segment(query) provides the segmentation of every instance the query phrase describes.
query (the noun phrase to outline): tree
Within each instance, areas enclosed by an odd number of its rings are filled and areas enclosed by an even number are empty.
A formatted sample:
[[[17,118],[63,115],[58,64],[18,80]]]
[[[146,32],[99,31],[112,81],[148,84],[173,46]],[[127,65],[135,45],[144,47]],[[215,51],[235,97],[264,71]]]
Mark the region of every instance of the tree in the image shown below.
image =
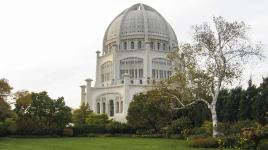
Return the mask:
[[[16,123],[15,125],[16,114],[12,111],[10,106],[6,101],[6,100],[11,93],[12,87],[11,87],[6,79],[0,79],[0,136],[6,135],[12,133],[16,131]]]
[[[191,107],[174,111],[173,120],[183,117],[186,117],[190,119],[192,126],[197,127],[202,125],[204,121],[209,120],[211,120],[211,114],[209,110],[204,103],[200,102],[198,103],[197,103]]]
[[[166,98],[161,97],[158,91],[154,90],[150,91],[146,92],[148,93],[141,93],[137,95],[134,96],[133,100],[130,104],[129,106],[127,119],[129,124],[137,128],[140,128],[153,129],[157,130],[166,125],[171,121],[172,116],[172,112],[169,108],[169,102],[164,99],[168,99]]]
[[[5,79],[0,79],[0,121],[2,121],[9,117],[11,117],[12,114],[11,113],[10,109],[11,109],[9,105],[6,101],[6,98],[10,95],[12,88],[9,84],[7,80]]]
[[[244,97],[244,93],[245,93],[242,87],[237,87],[235,88],[230,90],[229,97],[226,102],[223,108],[218,108],[223,110],[223,121],[229,121],[231,122],[239,120],[239,116],[238,116],[240,104],[241,101]]]
[[[88,104],[82,103],[79,109],[76,109],[73,111],[72,120],[75,126],[80,126],[85,124],[86,123],[86,119],[92,112],[92,110],[90,109]]]
[[[23,134],[60,134],[63,129],[71,120],[71,108],[65,105],[64,98],[60,97],[56,99],[51,99],[45,91],[43,92],[37,93],[25,91],[21,91],[16,93],[15,100],[16,100],[15,107],[14,111],[18,114],[19,117],[17,121],[18,133]]]
[[[91,113],[91,114],[87,116],[86,120],[86,124],[89,125],[101,126],[105,127],[105,125],[109,122],[107,114],[99,114]]]
[[[259,93],[256,98],[252,104],[252,115],[253,119],[254,119],[263,125],[268,123],[268,77],[264,78],[263,77],[263,81],[258,88]]]
[[[168,95],[177,101],[177,102],[173,104],[174,109],[182,109],[190,106],[194,104],[198,101],[204,102],[210,110],[213,124],[213,137],[220,135],[217,129],[218,123],[216,109],[216,105],[221,88],[225,85],[230,84],[240,77],[243,70],[243,65],[247,62],[248,58],[255,56],[258,58],[263,58],[262,52],[263,46],[260,42],[253,45],[246,34],[248,29],[244,22],[229,22],[221,17],[213,17],[214,29],[207,24],[197,25],[193,27],[193,44],[182,44],[178,46],[178,50],[170,55],[171,60],[173,60],[175,65],[176,75],[172,77],[170,81],[167,82],[167,86],[163,86],[165,90],[161,90],[163,94]]]
[[[6,97],[10,95],[12,89],[13,88],[9,85],[8,80],[4,79],[0,79],[0,99],[4,100]]]
[[[248,82],[248,87],[244,92],[243,98],[241,98],[239,106],[239,110],[238,115],[239,120],[244,120],[248,119],[252,120],[253,119],[252,116],[252,104],[256,99],[258,96],[258,92],[259,94],[257,87],[252,83],[252,79],[251,78]]]

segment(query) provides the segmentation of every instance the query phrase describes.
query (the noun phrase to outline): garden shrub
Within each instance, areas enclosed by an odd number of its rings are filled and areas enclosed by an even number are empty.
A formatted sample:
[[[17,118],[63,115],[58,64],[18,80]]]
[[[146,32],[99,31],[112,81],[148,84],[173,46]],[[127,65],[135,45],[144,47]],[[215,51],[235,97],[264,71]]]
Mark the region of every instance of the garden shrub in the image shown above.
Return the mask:
[[[220,148],[227,148],[244,149],[255,149],[256,147],[256,143],[253,139],[249,139],[245,137],[242,135],[228,135],[230,136],[225,136],[218,139],[218,143]]]
[[[178,119],[171,122],[172,123],[168,126],[167,131],[168,129],[168,135],[175,134],[187,134],[192,125],[191,124],[191,120],[189,118],[185,117],[182,117]]]
[[[206,129],[198,127],[194,128],[189,132],[191,132],[191,136],[204,136],[202,137],[212,136],[208,133],[207,133]]]
[[[108,122],[109,121],[108,118],[107,114],[99,114],[91,113],[86,119],[86,124],[88,125],[101,126],[105,126]]]
[[[137,129],[136,132],[137,135],[150,135],[157,134],[157,131],[154,129]]]
[[[77,126],[73,128],[74,134],[76,136],[77,136],[85,134],[86,135],[90,133],[99,134],[104,134],[106,129],[105,130],[105,126],[101,125],[80,125],[82,126]]]
[[[257,149],[258,150],[268,150],[268,138],[266,139],[262,139],[259,143]]]
[[[73,134],[73,129],[71,128],[64,128],[63,132],[63,136],[65,136],[69,137],[73,136],[74,132]]]
[[[189,143],[191,147],[206,148],[217,148],[218,146],[218,140],[216,138],[210,137],[196,137],[194,138],[190,138],[190,139]]]
[[[268,138],[268,125],[263,126],[260,124],[258,124],[256,128],[256,132],[255,130],[257,138],[259,141],[262,139]]]
[[[106,132],[112,134],[123,134],[136,133],[133,131],[136,131],[127,124],[114,121],[110,121],[110,122],[106,124]]]
[[[201,127],[197,127],[190,130],[190,134],[195,137],[201,136],[204,137],[208,137],[212,135],[212,122],[208,121],[204,121]]]
[[[234,136],[235,135],[231,135],[229,136],[225,136],[218,139],[218,143],[220,148],[235,148],[239,147],[237,145],[238,137]]]
[[[7,118],[2,122],[0,122],[0,136],[3,136],[14,133],[15,132],[17,128],[16,127],[16,123],[13,118]]]
[[[235,122],[231,123],[229,122],[223,123],[219,123],[219,131],[223,133],[224,135],[241,134],[242,129],[245,128],[256,128],[257,126],[255,121],[251,120],[243,120]]]

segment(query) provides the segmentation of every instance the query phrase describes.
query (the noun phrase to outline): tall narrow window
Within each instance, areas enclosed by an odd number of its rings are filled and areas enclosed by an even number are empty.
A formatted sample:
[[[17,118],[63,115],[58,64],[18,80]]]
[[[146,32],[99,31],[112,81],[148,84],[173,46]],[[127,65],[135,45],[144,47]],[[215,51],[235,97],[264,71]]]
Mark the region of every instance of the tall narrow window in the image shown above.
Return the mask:
[[[127,42],[125,40],[124,45],[124,50],[128,49],[127,48]]]
[[[156,77],[155,74],[155,69],[152,69],[152,77],[155,78]]]
[[[141,49],[142,45],[141,41],[139,41],[138,44],[138,49]]]
[[[120,109],[120,113],[124,112],[123,111],[123,101],[121,101],[120,104],[121,105]]]
[[[166,46],[164,42],[163,44],[163,50],[165,51],[166,50]]]
[[[151,50],[155,49],[154,48],[154,43],[152,42],[151,41],[150,46]]]
[[[160,50],[160,43],[157,43],[157,50]]]
[[[131,45],[131,49],[134,49],[134,42],[132,40]]]
[[[139,69],[139,78],[142,78],[143,76],[143,69]]]
[[[102,106],[103,110],[102,108],[102,113],[106,113],[106,107],[105,102],[103,102]]]
[[[111,100],[109,101],[110,109],[110,114],[109,112],[110,116],[114,116],[114,104],[113,100]]]
[[[116,113],[119,113],[119,102],[116,102]]]
[[[100,103],[97,103],[97,113],[100,114]]]

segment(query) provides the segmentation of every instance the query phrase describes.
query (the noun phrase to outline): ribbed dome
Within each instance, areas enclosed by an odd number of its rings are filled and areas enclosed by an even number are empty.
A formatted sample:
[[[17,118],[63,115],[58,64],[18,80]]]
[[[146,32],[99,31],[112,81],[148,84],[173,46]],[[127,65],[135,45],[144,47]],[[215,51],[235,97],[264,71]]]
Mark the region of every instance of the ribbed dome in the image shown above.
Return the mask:
[[[111,22],[106,31],[103,42],[103,50],[107,49],[108,46],[115,45],[120,45],[121,41],[127,39],[127,40],[136,39],[142,39],[146,42],[153,40],[157,40],[166,41],[171,47],[177,46],[177,40],[176,35],[173,30],[171,26],[167,22],[156,10],[149,6],[144,4],[135,4],[121,13]]]

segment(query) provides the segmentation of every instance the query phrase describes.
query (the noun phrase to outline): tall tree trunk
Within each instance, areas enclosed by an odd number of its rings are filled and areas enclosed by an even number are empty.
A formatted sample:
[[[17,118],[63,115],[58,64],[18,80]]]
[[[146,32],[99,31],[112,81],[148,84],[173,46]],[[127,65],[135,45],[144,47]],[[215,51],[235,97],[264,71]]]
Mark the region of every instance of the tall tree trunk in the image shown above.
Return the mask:
[[[212,117],[213,129],[213,137],[217,137],[219,135],[218,128],[218,122],[216,108],[216,104],[218,99],[219,91],[220,93],[221,84],[221,80],[219,80],[218,83],[215,93],[215,94],[211,103],[211,109],[210,107]]]
[[[218,129],[218,122],[216,110],[216,102],[214,105],[212,101],[211,110],[210,108],[212,116],[213,130],[213,137],[215,137],[219,134]]]

